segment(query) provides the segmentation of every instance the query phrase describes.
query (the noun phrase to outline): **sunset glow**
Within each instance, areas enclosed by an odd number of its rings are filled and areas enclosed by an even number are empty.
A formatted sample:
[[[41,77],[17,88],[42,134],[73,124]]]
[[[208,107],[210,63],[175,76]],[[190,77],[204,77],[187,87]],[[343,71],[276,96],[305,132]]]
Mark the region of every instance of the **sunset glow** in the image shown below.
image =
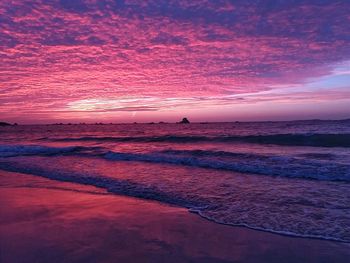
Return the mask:
[[[0,112],[2,121],[27,123],[80,122],[124,122],[177,121],[185,116],[194,121],[279,120],[321,118],[326,119],[350,118],[350,1],[238,1],[220,0],[216,1],[200,0],[195,1],[125,0],[56,0],[7,0],[0,2]]]

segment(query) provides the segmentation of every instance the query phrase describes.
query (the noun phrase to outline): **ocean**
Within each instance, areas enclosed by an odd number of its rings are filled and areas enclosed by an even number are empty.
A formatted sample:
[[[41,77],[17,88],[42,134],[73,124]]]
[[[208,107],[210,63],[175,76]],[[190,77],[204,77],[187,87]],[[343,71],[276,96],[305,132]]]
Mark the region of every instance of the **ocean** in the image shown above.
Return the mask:
[[[153,200],[168,204],[184,207],[190,211],[214,222],[288,235],[350,242],[350,120],[338,121],[305,121],[279,122],[236,122],[232,123],[150,124],[66,125],[25,125],[0,127],[0,175],[2,170],[28,174],[47,178],[58,181],[95,186],[107,190],[109,193]]]

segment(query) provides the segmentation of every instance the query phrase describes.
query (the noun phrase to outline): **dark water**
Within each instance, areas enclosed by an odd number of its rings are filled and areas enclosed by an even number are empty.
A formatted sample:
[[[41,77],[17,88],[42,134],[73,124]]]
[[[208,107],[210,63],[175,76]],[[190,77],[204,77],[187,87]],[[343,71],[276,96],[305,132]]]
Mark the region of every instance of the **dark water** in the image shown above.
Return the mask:
[[[71,125],[52,125],[5,127],[0,128],[0,169],[36,175],[60,181],[66,181],[102,187],[113,193],[139,197],[183,206],[215,222],[242,226],[290,235],[322,238],[350,242],[350,121],[299,121],[294,122],[232,123],[191,124],[187,125],[171,124]]]

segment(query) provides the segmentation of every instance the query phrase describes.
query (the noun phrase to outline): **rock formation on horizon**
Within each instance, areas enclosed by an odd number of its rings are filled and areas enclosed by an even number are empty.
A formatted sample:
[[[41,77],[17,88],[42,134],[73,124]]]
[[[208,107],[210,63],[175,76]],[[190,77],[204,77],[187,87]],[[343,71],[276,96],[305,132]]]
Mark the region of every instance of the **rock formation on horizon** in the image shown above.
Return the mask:
[[[182,119],[183,120],[178,123],[182,124],[189,124],[190,122],[186,117]]]
[[[0,126],[11,126],[11,124],[6,122],[0,122]]]

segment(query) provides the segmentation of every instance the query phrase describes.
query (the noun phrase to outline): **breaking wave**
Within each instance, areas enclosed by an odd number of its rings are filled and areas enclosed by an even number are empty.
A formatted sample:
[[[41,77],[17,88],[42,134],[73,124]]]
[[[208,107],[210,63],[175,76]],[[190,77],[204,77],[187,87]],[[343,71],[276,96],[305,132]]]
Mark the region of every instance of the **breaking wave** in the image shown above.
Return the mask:
[[[217,142],[233,143],[238,142],[262,144],[271,144],[291,146],[302,146],[325,147],[350,147],[350,134],[310,134],[285,134],[263,135],[233,136],[184,136],[176,135],[154,136],[118,137],[98,137],[90,136],[71,138],[41,138],[40,140],[67,142],[82,141],[95,141],[118,142],[141,142],[145,143],[150,142],[167,142],[172,143]]]
[[[12,157],[19,156],[42,155],[52,155],[63,154],[82,153],[86,153],[92,151],[96,151],[101,148],[97,147],[86,147],[80,146],[58,147],[53,147],[37,145],[0,145],[0,157]]]
[[[237,172],[286,177],[291,178],[302,178],[326,181],[341,181],[350,182],[350,164],[335,161],[337,156],[329,154],[321,154],[313,153],[296,156],[284,155],[269,155],[222,151],[200,150],[166,150],[155,152],[148,152],[142,153],[110,151],[102,147],[85,147],[81,146],[59,147],[54,147],[31,145],[2,145],[0,148],[0,157],[33,156],[38,155],[42,156],[63,155],[77,155],[98,158],[102,158],[113,161],[132,161],[156,163],[161,163],[184,166],[190,166],[211,169],[225,170]]]
[[[288,156],[272,156],[253,154],[239,153],[220,151],[188,150],[167,150],[157,153],[149,153],[145,154],[113,152],[109,152],[103,156],[109,160],[130,161],[139,161],[157,163],[164,163],[214,169],[226,170],[238,172],[294,178],[302,178],[329,181],[343,181],[350,182],[350,165],[339,163],[320,160],[312,160]]]

